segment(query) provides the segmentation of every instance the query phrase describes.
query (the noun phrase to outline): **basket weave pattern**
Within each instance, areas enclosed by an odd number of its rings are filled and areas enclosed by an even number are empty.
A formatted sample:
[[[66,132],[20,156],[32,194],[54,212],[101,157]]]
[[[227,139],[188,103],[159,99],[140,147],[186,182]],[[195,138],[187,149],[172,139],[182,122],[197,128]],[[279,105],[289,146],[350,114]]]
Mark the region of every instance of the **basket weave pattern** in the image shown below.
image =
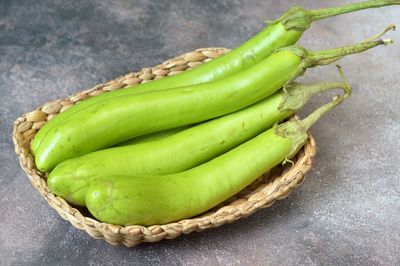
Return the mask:
[[[32,184],[40,193],[52,208],[56,210],[62,218],[67,220],[78,229],[85,230],[88,234],[97,239],[103,239],[113,245],[122,244],[129,247],[145,242],[156,242],[165,238],[172,239],[181,235],[217,227],[248,216],[258,209],[271,206],[277,200],[286,198],[293,189],[301,183],[306,172],[311,168],[316,151],[315,140],[310,136],[306,144],[299,152],[293,160],[294,164],[287,164],[283,167],[277,167],[262,176],[251,185],[237,195],[204,214],[197,217],[163,225],[156,225],[147,227],[135,225],[125,227],[102,223],[88,216],[84,216],[83,212],[71,206],[63,199],[52,194],[48,188],[46,181],[46,174],[41,172],[36,168],[33,155],[30,149],[30,144],[37,131],[48,121],[61,112],[66,110],[78,102],[90,97],[111,91],[165,77],[174,75],[211,60],[229,51],[224,48],[202,48],[167,61],[153,68],[144,68],[140,72],[130,73],[104,84],[97,85],[92,88],[73,95],[66,99],[49,102],[29,113],[25,114],[14,122],[13,135],[13,142],[22,167],[28,176]]]

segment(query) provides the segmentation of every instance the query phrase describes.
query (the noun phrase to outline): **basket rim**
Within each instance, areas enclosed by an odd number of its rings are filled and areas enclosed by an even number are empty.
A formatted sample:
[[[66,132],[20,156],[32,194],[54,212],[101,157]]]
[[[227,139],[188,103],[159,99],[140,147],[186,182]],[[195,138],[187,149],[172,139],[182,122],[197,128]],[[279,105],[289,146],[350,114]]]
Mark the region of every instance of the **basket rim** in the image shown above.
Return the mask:
[[[84,216],[81,211],[71,205],[63,199],[51,193],[45,180],[45,176],[35,167],[33,154],[30,149],[30,141],[36,133],[35,125],[40,128],[46,121],[40,121],[38,117],[43,118],[44,108],[50,109],[59,113],[65,107],[87,98],[97,95],[96,92],[103,91],[109,91],[120,88],[132,85],[128,81],[140,83],[168,75],[172,72],[181,72],[213,59],[229,51],[228,49],[211,47],[198,49],[192,52],[185,53],[152,68],[145,68],[138,72],[125,75],[104,84],[99,84],[90,89],[76,93],[66,98],[45,103],[32,112],[26,113],[16,119],[13,125],[13,143],[21,166],[33,185],[52,208],[56,210],[61,217],[79,229],[84,230],[95,239],[103,239],[112,245],[121,244],[131,247],[143,242],[155,242],[165,238],[171,239],[183,234],[187,234],[194,231],[201,231],[235,221],[248,216],[261,208],[269,207],[276,201],[287,197],[291,191],[303,181],[305,173],[309,171],[312,166],[316,152],[316,144],[314,139],[309,133],[309,138],[294,160],[293,165],[283,167],[282,173],[274,174],[275,168],[270,172],[269,176],[263,175],[259,185],[252,185],[243,191],[249,190],[249,194],[243,196],[241,191],[237,200],[231,199],[214,208],[198,216],[166,224],[149,226],[135,225],[122,226],[100,222],[93,218]],[[48,114],[45,119],[49,119],[52,114]],[[161,70],[170,70],[167,74]],[[230,204],[225,206],[226,202]]]

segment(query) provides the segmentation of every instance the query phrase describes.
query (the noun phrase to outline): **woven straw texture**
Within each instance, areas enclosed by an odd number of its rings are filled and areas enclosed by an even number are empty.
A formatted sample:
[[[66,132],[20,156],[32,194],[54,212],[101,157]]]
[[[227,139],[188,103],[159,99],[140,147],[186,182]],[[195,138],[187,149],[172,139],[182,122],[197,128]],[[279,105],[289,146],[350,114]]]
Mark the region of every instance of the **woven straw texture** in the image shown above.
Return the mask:
[[[62,218],[67,220],[78,229],[85,230],[88,234],[97,239],[103,239],[113,245],[121,244],[132,247],[143,242],[156,242],[165,238],[172,239],[181,235],[217,227],[248,216],[258,209],[271,206],[277,200],[286,198],[293,189],[301,183],[306,172],[311,168],[316,151],[315,140],[310,136],[306,144],[293,159],[294,164],[288,164],[274,168],[237,195],[204,214],[197,217],[167,224],[147,227],[136,225],[123,227],[99,222],[90,216],[86,210],[74,208],[61,198],[54,195],[49,191],[46,181],[46,174],[41,172],[36,168],[33,155],[30,149],[30,144],[37,131],[47,122],[59,113],[64,111],[83,99],[122,88],[177,74],[183,71],[188,70],[230,51],[224,48],[202,48],[167,61],[153,68],[147,68],[135,73],[130,73],[104,84],[99,84],[92,88],[73,95],[66,99],[49,102],[29,113],[25,114],[15,121],[13,131],[13,142],[22,167],[28,176],[32,184],[49,204],[53,208],[57,211]]]

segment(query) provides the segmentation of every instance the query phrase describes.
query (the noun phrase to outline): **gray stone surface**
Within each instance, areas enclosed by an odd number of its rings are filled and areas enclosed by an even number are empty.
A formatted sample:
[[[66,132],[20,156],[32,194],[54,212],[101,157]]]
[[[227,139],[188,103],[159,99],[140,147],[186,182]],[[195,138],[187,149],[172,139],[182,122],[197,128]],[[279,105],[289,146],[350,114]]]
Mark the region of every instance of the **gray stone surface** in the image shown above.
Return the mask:
[[[267,264],[278,265],[400,265],[400,176],[399,157],[400,111],[399,103],[400,93],[400,44],[344,59],[341,63],[354,89],[353,97],[319,122],[312,130],[320,147],[315,166],[302,186],[295,190],[290,197],[241,221],[202,233],[195,233],[170,241],[142,245],[136,248],[113,247],[102,241],[93,239],[60,218],[45,202],[29,182],[14,154],[11,136],[13,120],[49,100],[61,98],[128,72],[154,65],[175,55],[201,47],[216,46],[235,47],[259,30],[267,19],[272,20],[294,3],[313,8],[326,6],[333,1],[263,1],[259,0],[185,1],[113,1],[109,0],[81,1],[56,1],[0,0],[0,195],[0,265],[126,265],[134,263],[146,265],[164,264],[169,265]],[[377,32],[390,23],[400,24],[400,7],[376,9],[315,23],[300,42],[307,47],[321,49],[358,41]],[[338,80],[338,75],[334,67],[326,67],[309,71],[302,81]],[[306,114],[327,100],[326,95],[313,100],[302,113]],[[398,32],[387,34],[400,41]],[[340,0],[334,4],[343,4],[348,1]]]

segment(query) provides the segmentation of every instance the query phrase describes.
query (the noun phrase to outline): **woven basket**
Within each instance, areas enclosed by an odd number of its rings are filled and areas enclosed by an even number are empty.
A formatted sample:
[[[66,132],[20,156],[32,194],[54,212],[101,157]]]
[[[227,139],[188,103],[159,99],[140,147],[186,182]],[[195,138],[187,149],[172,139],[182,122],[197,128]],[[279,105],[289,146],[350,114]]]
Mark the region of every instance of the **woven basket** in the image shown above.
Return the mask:
[[[79,229],[84,230],[95,239],[103,239],[113,245],[121,244],[131,247],[143,242],[156,242],[165,238],[172,239],[181,235],[217,227],[248,216],[258,209],[270,206],[277,200],[285,198],[289,195],[290,191],[300,184],[306,172],[311,168],[316,151],[315,140],[310,136],[306,144],[299,152],[293,160],[294,164],[288,164],[284,167],[277,167],[262,176],[256,181],[237,195],[204,214],[197,217],[167,224],[147,227],[136,225],[123,227],[100,222],[91,217],[87,210],[74,208],[63,199],[54,195],[50,192],[46,182],[46,174],[41,172],[36,168],[33,155],[30,149],[30,144],[37,131],[47,122],[59,113],[64,111],[79,101],[99,94],[173,75],[192,68],[230,51],[224,48],[203,48],[177,57],[167,61],[153,68],[146,68],[136,73],[130,73],[104,84],[98,85],[90,89],[76,94],[66,99],[49,102],[29,113],[25,114],[15,121],[13,131],[13,142],[22,167],[28,176],[32,184],[50,205],[59,213],[61,217],[71,222],[71,224]]]

